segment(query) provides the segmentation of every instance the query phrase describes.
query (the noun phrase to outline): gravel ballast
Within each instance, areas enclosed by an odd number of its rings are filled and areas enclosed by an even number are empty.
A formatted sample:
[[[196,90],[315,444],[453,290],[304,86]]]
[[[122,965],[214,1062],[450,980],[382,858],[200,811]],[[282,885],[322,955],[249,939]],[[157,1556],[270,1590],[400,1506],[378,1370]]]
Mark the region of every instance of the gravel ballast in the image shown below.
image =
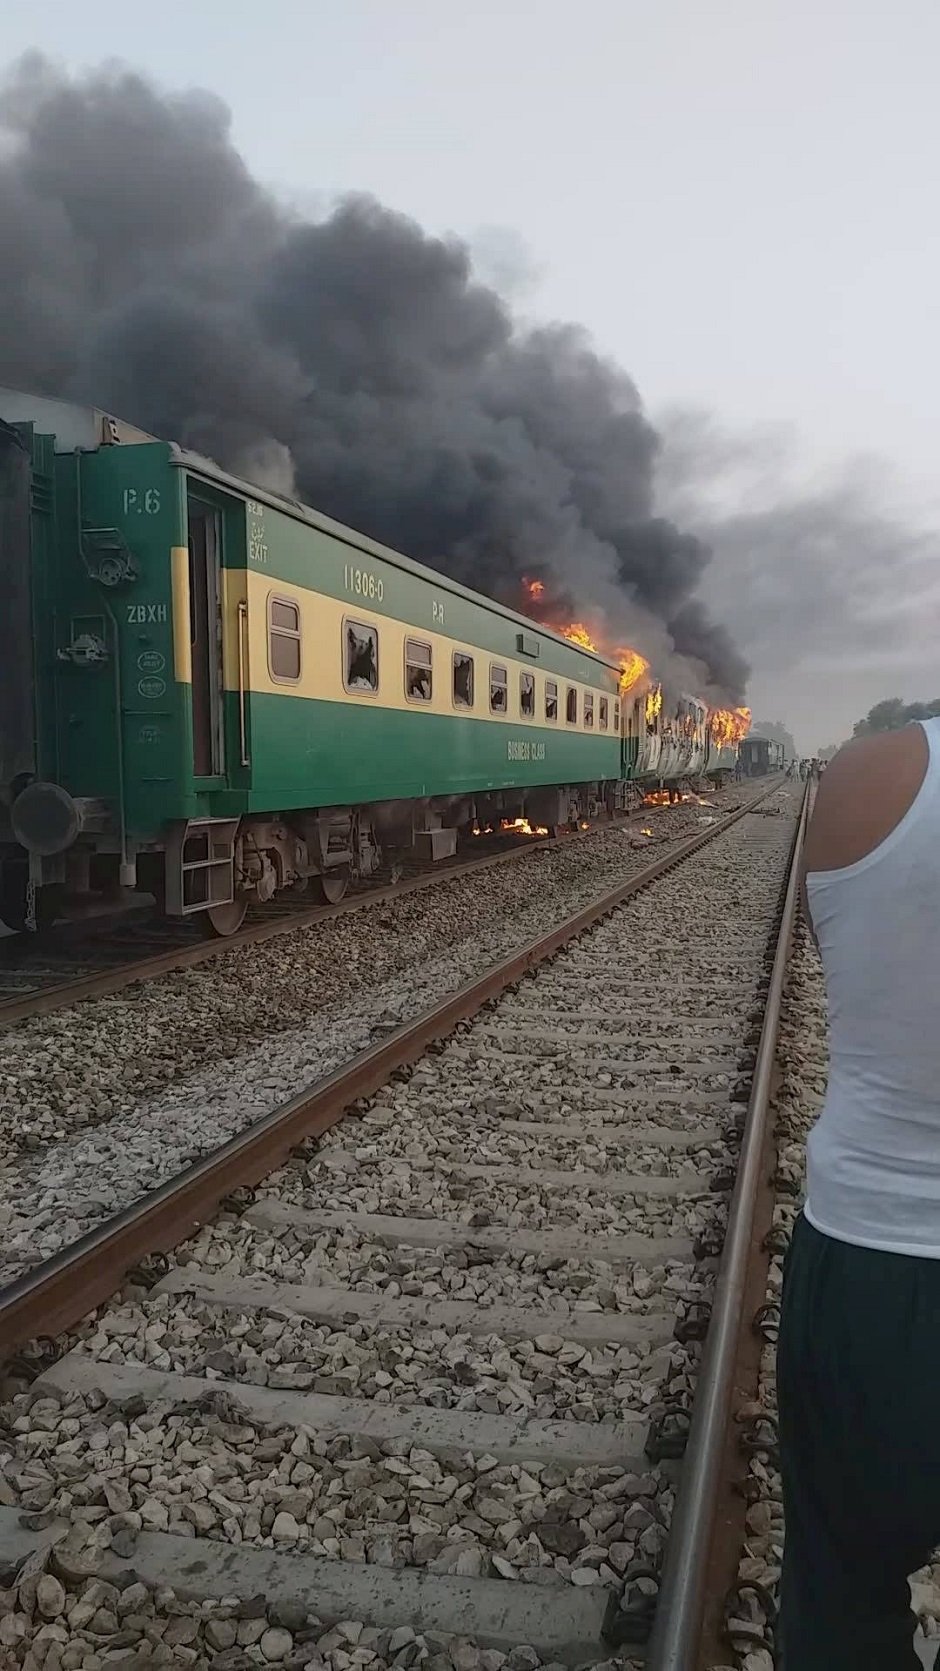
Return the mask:
[[[503,955],[616,884],[649,859],[629,829],[607,829],[558,848],[535,850],[515,861],[355,915],[228,953],[203,965],[15,1027],[5,1035],[0,1081],[5,1110],[4,1141],[22,1148],[0,1165],[0,1283],[11,1280],[325,1075]],[[686,837],[712,816],[706,808],[650,808]],[[134,1100],[142,1081],[169,1085]],[[534,1073],[533,1084],[554,1072],[548,1061]],[[465,1065],[457,1058],[456,1096]],[[522,1062],[516,1076],[521,1082],[532,1065]]]
[[[695,1242],[721,1232],[765,977],[765,951],[792,833],[795,803],[784,794],[767,816],[752,815],[594,929],[316,1142],[172,1255],[154,1286],[137,1278],[81,1332],[69,1357],[6,1405],[0,1427],[0,1550],[7,1515],[26,1515],[15,1536],[51,1537],[42,1599],[29,1571],[9,1597],[16,1665],[207,1664],[225,1671],[256,1665],[429,1665],[435,1671],[536,1671],[541,1664],[605,1663],[599,1621],[654,1590],[675,1494],[673,1469],[641,1462],[641,1438],[617,1436],[626,1420],[640,1433],[669,1397],[693,1386],[700,1344],[674,1337],[714,1281],[714,1261]],[[309,1573],[319,1610],[314,1619],[291,1598],[291,1574]],[[259,1415],[261,1393],[292,1400],[287,1421]],[[419,1582],[434,1625],[400,1613]],[[153,1577],[187,1566],[196,1597]],[[283,1057],[293,1033],[274,1040],[278,1076],[297,1072]],[[397,1438],[369,1433],[375,1410],[400,1428]],[[203,1391],[174,1397],[174,1378],[185,1374]],[[260,1574],[258,1598],[245,1602],[246,1574]],[[121,1373],[121,1392],[88,1384]],[[601,1461],[608,1432],[619,1454]],[[328,1410],[349,1412],[338,1432]]]

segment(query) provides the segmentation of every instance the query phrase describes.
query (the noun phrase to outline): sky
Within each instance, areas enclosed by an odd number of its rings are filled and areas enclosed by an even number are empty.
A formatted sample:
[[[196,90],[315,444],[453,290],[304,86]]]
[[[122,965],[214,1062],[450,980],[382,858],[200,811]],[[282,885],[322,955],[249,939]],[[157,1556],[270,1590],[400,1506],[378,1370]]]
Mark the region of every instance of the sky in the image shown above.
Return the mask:
[[[754,665],[750,694],[756,713],[789,723],[805,751],[839,739],[881,697],[930,698],[940,691],[934,644],[940,577],[940,502],[933,462],[940,347],[940,232],[934,175],[940,143],[940,8],[923,0],[718,0],[535,0],[460,7],[427,0],[341,0],[254,6],[168,0],[159,9],[101,0],[90,8],[7,0],[0,14],[0,62],[36,46],[72,69],[118,57],[171,88],[207,86],[231,105],[234,138],[256,175],[307,213],[327,209],[337,193],[366,190],[434,232],[454,232],[471,241],[479,269],[530,320],[577,320],[633,378],[662,437],[661,505],[710,537],[716,554],[703,590]]]

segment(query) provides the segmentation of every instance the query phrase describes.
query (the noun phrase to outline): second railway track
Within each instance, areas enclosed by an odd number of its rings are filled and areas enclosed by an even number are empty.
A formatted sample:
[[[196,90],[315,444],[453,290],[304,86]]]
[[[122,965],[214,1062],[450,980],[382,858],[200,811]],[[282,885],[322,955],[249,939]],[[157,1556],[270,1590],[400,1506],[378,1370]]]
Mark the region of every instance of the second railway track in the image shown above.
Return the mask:
[[[558,930],[558,952],[524,981],[525,955],[447,1015],[399,1034],[399,1057],[377,1045],[349,1076],[281,1111],[1,1297],[0,1337],[12,1351],[31,1335],[74,1326],[151,1247],[177,1247],[166,1267],[150,1259],[9,1408],[0,1465],[0,1561],[19,1571],[5,1640],[21,1666],[99,1667],[121,1648],[129,1665],[400,1667],[494,1671],[638,1655],[652,1614],[677,1488],[674,1406],[690,1403],[740,1141],[798,807],[785,790],[591,925]],[[299,1142],[291,1159],[253,1192],[233,1195]],[[223,1210],[187,1243],[182,1238],[228,1190]],[[352,1101],[353,1113],[322,1137],[302,1136],[330,1124]]]
[[[704,807],[720,815],[742,799],[740,786],[710,791],[707,797],[687,793],[680,805],[638,805],[627,815],[548,838],[535,838],[509,829],[468,844],[456,860],[428,866],[411,865],[395,880],[360,884],[339,904],[318,903],[286,894],[252,910],[243,927],[229,937],[207,938],[193,919],[182,921],[150,915],[141,910],[106,920],[66,923],[36,936],[24,933],[0,937],[0,1031],[25,1019],[47,1015],[81,1001],[111,994],[137,983],[198,966],[240,948],[249,948],[297,930],[316,929],[366,908],[397,904],[410,896],[539,854],[544,855],[581,840],[622,832],[640,848],[689,833]]]

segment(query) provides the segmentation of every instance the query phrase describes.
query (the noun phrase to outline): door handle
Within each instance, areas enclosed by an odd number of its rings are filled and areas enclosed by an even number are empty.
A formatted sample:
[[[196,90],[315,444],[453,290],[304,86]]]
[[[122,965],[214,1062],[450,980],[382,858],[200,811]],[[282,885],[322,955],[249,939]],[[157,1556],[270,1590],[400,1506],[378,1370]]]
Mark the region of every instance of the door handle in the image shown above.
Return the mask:
[[[247,600],[239,600],[237,607],[238,627],[238,688],[239,710],[240,763],[243,768],[251,765],[247,744],[246,701],[246,639],[248,612]]]

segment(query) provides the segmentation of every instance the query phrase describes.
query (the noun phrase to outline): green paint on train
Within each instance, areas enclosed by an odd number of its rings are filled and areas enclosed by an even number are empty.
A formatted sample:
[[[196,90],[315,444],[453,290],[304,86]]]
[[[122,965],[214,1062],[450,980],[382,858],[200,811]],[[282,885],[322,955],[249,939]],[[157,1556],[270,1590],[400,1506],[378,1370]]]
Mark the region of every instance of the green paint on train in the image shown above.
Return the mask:
[[[206,912],[224,931],[248,902],[313,875],[338,888],[378,866],[382,852],[423,838],[434,852],[447,850],[447,833],[474,821],[527,816],[546,825],[621,805],[640,747],[636,728],[620,711],[617,667],[508,609],[308,510],[230,476],[101,413],[0,390],[0,543],[8,599],[0,693],[0,914],[11,920],[40,893],[67,912],[70,901],[136,884],[154,889],[173,913]],[[471,660],[473,711],[460,706],[458,662]],[[428,658],[426,700],[413,679],[415,646]],[[350,644],[367,662],[350,676]]]

